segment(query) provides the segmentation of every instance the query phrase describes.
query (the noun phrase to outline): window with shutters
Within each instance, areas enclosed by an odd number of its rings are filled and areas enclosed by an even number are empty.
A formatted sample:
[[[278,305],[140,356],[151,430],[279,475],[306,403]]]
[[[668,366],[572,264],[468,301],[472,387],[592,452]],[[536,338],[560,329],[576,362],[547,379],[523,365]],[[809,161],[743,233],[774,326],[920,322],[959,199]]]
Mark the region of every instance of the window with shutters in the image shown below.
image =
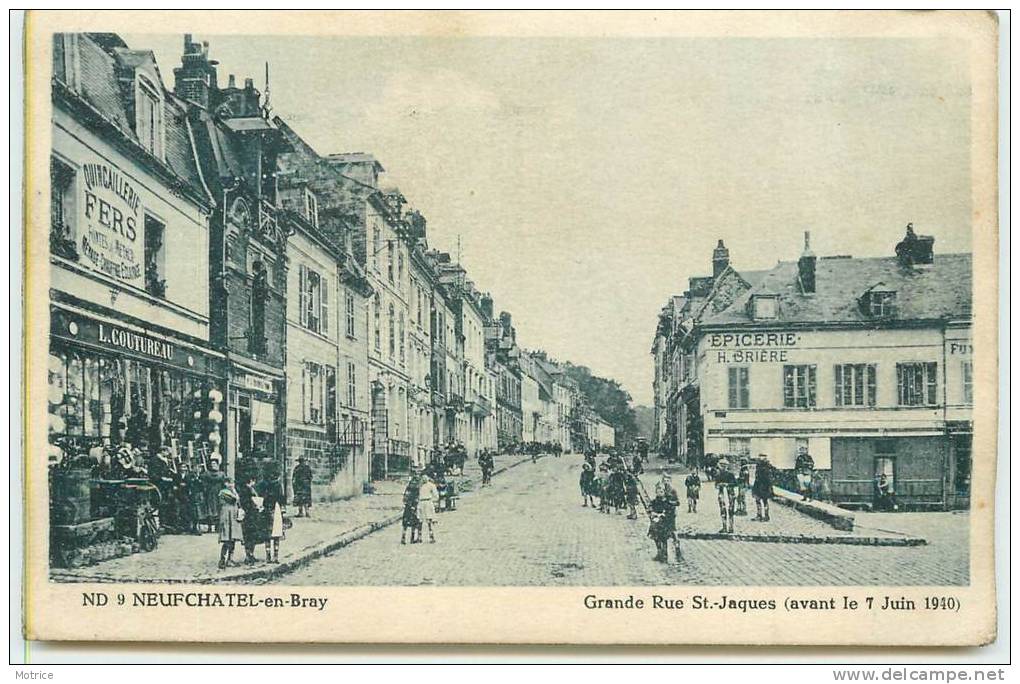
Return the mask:
[[[356,339],[356,305],[354,296],[349,292],[345,292],[345,309],[346,319],[345,326],[346,336],[352,339]]]
[[[299,324],[312,332],[328,336],[328,307],[329,303],[328,288],[328,282],[317,272],[304,265],[299,265]]]
[[[865,406],[876,406],[876,364],[839,364],[834,367],[834,398],[836,407]]]
[[[968,404],[973,404],[973,366],[972,361],[963,361],[961,369],[962,371],[962,395],[963,403]]]
[[[784,391],[784,406],[788,408],[814,408],[817,404],[817,396],[816,387],[817,373],[815,365],[787,365],[783,367]]]
[[[305,189],[305,217],[311,225],[318,227],[318,208],[316,195],[311,190]]]
[[[746,456],[750,456],[750,438],[741,437],[739,438],[728,438],[728,453],[731,455]]]
[[[749,408],[749,367],[734,367],[732,366],[728,368],[729,404],[729,408],[736,409]]]
[[[902,406],[914,406],[935,405],[937,392],[937,364],[932,362],[897,363],[898,404]]]

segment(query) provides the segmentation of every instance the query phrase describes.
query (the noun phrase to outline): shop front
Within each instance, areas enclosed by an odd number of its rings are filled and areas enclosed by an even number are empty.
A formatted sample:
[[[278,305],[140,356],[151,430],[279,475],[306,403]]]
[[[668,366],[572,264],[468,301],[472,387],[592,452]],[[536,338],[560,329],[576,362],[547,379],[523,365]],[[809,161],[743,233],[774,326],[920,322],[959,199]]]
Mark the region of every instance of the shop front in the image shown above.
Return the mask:
[[[213,524],[214,514],[206,503],[190,509],[183,505],[183,492],[200,489],[215,493],[223,439],[223,359],[193,342],[133,322],[61,305],[53,305],[47,372],[49,490],[50,494],[51,556],[55,567],[78,566],[155,547],[160,532],[190,530],[199,524]]]
[[[281,376],[235,363],[231,366],[228,401],[228,416],[227,473],[239,479],[252,475],[258,480],[271,471],[282,475],[288,471],[288,465],[285,461],[286,445],[284,430],[285,408],[283,404],[284,390],[284,381]]]
[[[51,307],[51,328],[48,379],[50,465],[59,464],[64,458],[87,454],[97,446],[129,445],[149,458],[162,447],[170,448],[175,463],[195,465],[221,459],[223,380],[223,358],[188,341],[130,323],[56,305]]]

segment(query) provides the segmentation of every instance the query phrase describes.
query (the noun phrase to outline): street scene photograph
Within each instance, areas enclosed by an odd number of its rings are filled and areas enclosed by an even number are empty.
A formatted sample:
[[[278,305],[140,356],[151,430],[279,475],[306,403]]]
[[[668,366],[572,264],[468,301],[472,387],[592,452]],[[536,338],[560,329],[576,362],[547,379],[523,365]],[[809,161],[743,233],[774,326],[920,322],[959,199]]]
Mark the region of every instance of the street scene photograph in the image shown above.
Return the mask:
[[[35,459],[45,457],[49,539],[39,539],[50,583],[196,584],[298,587],[968,587],[972,580],[971,510],[989,506],[972,492],[972,472],[994,469],[995,445],[974,440],[975,374],[971,77],[964,43],[939,37],[853,38],[272,35],[230,33],[210,21],[188,33],[58,32],[46,36],[50,94],[49,197],[48,278],[48,349],[39,346],[47,384],[32,396],[47,422]]]

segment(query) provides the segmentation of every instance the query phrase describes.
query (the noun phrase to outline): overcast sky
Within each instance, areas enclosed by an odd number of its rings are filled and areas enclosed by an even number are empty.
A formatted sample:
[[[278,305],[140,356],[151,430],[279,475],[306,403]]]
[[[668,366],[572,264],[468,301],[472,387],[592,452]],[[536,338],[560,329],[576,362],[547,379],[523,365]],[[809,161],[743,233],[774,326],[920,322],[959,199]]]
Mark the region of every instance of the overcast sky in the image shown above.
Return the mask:
[[[253,77],[261,90],[269,61],[273,110],[321,152],[371,151],[387,169],[387,176],[427,218],[430,245],[455,253],[459,235],[464,263],[480,288],[492,292],[498,310],[511,310],[522,346],[541,349],[619,380],[639,404],[651,402],[652,361],[649,352],[658,312],[669,295],[683,291],[687,277],[709,273],[712,246],[724,238],[736,268],[763,268],[798,256],[806,229],[816,254],[890,255],[909,220],[919,233],[936,235],[936,252],[970,251],[969,94],[965,53],[949,41],[848,39],[350,38],[229,37],[203,34],[196,27],[195,39],[210,41],[210,56],[220,61],[220,79]],[[130,47],[154,49],[168,88],[181,55],[182,35],[126,35]]]

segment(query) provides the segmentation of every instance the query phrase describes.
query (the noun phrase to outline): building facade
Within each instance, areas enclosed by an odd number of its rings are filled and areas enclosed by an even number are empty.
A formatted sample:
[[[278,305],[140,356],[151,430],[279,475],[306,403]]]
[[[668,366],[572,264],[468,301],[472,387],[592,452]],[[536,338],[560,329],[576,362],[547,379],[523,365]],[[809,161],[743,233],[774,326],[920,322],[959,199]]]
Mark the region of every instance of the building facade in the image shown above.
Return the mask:
[[[196,159],[186,103],[167,89],[149,51],[133,50],[113,34],[58,34],[54,36],[52,147],[50,159],[50,339],[48,375],[50,463],[58,462],[65,454],[88,453],[104,445],[128,444],[150,457],[163,446],[171,449],[175,462],[196,465],[223,459],[226,365],[223,351],[211,341],[209,219],[215,204]]]
[[[680,345],[683,350],[682,387],[686,411],[697,407],[697,420],[687,420],[685,427],[698,426],[700,434],[681,435],[690,453],[702,446],[705,453],[757,456],[764,453],[780,471],[792,471],[797,454],[805,450],[814,460],[819,495],[848,506],[873,506],[879,478],[886,477],[902,506],[952,508],[968,506],[971,459],[972,349],[970,339],[971,259],[969,254],[934,255],[932,238],[914,235],[910,229],[893,256],[875,258],[815,257],[806,241],[801,258],[766,271],[724,305],[706,307]]]

